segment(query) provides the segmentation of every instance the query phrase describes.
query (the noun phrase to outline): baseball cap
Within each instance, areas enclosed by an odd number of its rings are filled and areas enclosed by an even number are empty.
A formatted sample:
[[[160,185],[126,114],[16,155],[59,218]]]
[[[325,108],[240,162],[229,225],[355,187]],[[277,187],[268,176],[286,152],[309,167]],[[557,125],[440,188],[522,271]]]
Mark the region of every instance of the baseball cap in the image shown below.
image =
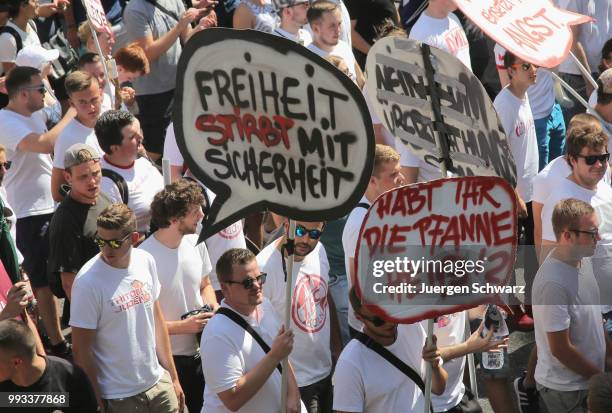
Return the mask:
[[[310,0],[272,0],[272,3],[275,10],[279,11],[283,9],[283,8],[292,7],[299,4],[306,3],[310,3]]]
[[[41,70],[43,65],[59,58],[59,50],[55,49],[50,50],[46,49],[39,45],[29,45],[20,50],[17,55],[15,62],[16,66],[21,66],[32,67]]]
[[[77,143],[69,147],[66,151],[64,155],[64,168],[67,169],[71,167],[76,166],[91,160],[99,160],[100,158],[97,151],[89,145],[81,143]]]

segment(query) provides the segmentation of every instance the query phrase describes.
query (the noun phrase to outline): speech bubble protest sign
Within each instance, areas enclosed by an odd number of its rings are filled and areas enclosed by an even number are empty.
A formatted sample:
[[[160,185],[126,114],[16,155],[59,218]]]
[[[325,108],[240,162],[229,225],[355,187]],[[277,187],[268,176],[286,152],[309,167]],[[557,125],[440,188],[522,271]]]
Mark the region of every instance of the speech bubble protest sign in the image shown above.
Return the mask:
[[[396,322],[410,323],[462,310],[494,299],[498,295],[516,291],[508,289],[519,289],[509,285],[517,247],[517,206],[513,188],[503,179],[496,177],[459,177],[400,187],[382,194],[372,205],[362,224],[356,251],[356,287],[361,298],[383,317]]]
[[[549,0],[456,0],[457,5],[467,17],[477,25],[488,35],[505,48],[526,61],[548,68],[552,68],[560,64],[566,57],[571,47],[572,39],[571,25],[575,25],[590,21],[590,17],[574,13],[558,8]]]
[[[210,209],[201,237],[203,239],[251,213],[267,209],[296,220],[314,221],[338,218],[349,212],[365,191],[373,166],[374,138],[371,121],[364,98],[354,83],[329,63],[298,44],[289,40],[257,31],[210,29],[194,36],[186,45],[179,63],[174,121],[177,143],[191,171],[217,195]]]
[[[110,27],[106,18],[105,12],[100,0],[82,0],[84,5],[86,9],[86,13],[91,23],[97,31],[101,31],[108,32]]]
[[[438,49],[432,48],[412,40],[394,37],[378,40],[368,54],[367,65],[367,86],[369,98],[376,113],[388,130],[428,163],[438,167],[440,158],[451,157],[446,169],[458,176],[499,176],[504,178],[512,185],[516,185],[516,167],[502,126],[493,105],[480,81],[456,58]],[[447,150],[443,150],[436,143],[436,134],[446,142]],[[429,62],[424,62],[422,46],[426,48]],[[427,79],[432,76],[434,81],[432,86]],[[439,109],[439,118],[433,113]]]

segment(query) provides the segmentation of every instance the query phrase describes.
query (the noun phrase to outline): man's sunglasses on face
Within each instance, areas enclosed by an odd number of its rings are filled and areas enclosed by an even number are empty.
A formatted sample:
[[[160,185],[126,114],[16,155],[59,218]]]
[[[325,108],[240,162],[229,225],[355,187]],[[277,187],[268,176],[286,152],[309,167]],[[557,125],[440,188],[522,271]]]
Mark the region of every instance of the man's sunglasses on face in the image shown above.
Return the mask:
[[[370,322],[375,326],[378,327],[380,327],[386,323],[386,321],[378,316],[368,317],[360,313],[361,317]]]
[[[9,170],[11,166],[12,161],[6,161],[8,162],[0,163],[0,168],[4,167],[7,170]]]
[[[107,244],[110,248],[115,249],[119,249],[128,238],[130,237],[132,233],[128,233],[126,236],[120,239],[108,240],[103,239],[96,235],[94,239],[95,243],[99,246],[100,249],[104,248]]]
[[[596,155],[576,155],[577,158],[582,158],[584,159],[586,164],[590,166],[594,165],[597,161],[598,161],[605,165],[608,161],[610,157],[610,153],[604,153],[606,154]]]
[[[243,286],[246,290],[250,290],[254,287],[254,283],[257,282],[261,287],[265,283],[267,275],[267,273],[261,273],[256,277],[249,277],[241,281],[225,281],[229,284],[239,284]]]
[[[308,234],[310,239],[316,240],[320,238],[322,231],[317,229],[308,229],[301,225],[297,225],[296,227],[295,234],[297,237],[302,237]]]
[[[42,83],[41,85],[29,86],[22,87],[22,89],[27,90],[33,90],[37,91],[42,94],[45,94],[46,90],[45,86]]]

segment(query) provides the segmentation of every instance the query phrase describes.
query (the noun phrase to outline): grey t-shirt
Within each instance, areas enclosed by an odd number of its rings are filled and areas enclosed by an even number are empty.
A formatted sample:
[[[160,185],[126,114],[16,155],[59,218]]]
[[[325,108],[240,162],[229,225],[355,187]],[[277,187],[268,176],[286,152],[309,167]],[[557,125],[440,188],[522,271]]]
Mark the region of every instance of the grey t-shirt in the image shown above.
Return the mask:
[[[178,24],[177,19],[162,11],[146,0],[131,0],[126,6],[123,17],[130,42],[150,34],[156,41]],[[166,52],[161,54],[158,58],[150,62],[150,74],[135,79],[134,86],[137,95],[143,95],[163,93],[174,89],[177,66],[182,49],[179,38]],[[174,14],[179,18],[185,10],[182,0],[156,0],[158,4]]]

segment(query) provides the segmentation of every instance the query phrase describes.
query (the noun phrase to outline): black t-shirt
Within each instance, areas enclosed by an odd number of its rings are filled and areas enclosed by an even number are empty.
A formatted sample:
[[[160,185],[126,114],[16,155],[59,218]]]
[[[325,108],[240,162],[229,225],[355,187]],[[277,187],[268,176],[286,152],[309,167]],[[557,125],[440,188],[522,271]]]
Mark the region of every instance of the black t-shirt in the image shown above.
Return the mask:
[[[50,247],[48,263],[48,273],[57,275],[63,272],[70,272],[77,273],[86,262],[98,253],[99,249],[94,240],[97,229],[96,220],[99,215],[111,202],[105,194],[101,193],[96,204],[92,205],[83,204],[76,201],[69,195],[62,201],[55,212],[50,224],[49,234],[50,242]]]
[[[397,18],[397,10],[393,0],[343,0],[346,6],[352,21],[356,20],[355,30],[370,44],[374,44],[374,40],[377,36],[377,29],[389,18],[395,25],[399,25]],[[356,49],[353,49],[355,57],[358,62],[363,69],[365,65],[366,55]]]
[[[93,388],[88,378],[82,369],[62,359],[52,356],[46,356],[47,364],[44,372],[40,379],[32,385],[27,387],[22,387],[18,386],[11,381],[0,382],[0,392],[7,392],[11,393],[26,392],[38,393],[43,392],[60,392],[69,394],[69,407],[59,407],[21,408],[15,409],[21,413],[33,412],[40,413],[50,413],[59,410],[65,413],[85,413],[96,412],[97,408],[97,402]]]

